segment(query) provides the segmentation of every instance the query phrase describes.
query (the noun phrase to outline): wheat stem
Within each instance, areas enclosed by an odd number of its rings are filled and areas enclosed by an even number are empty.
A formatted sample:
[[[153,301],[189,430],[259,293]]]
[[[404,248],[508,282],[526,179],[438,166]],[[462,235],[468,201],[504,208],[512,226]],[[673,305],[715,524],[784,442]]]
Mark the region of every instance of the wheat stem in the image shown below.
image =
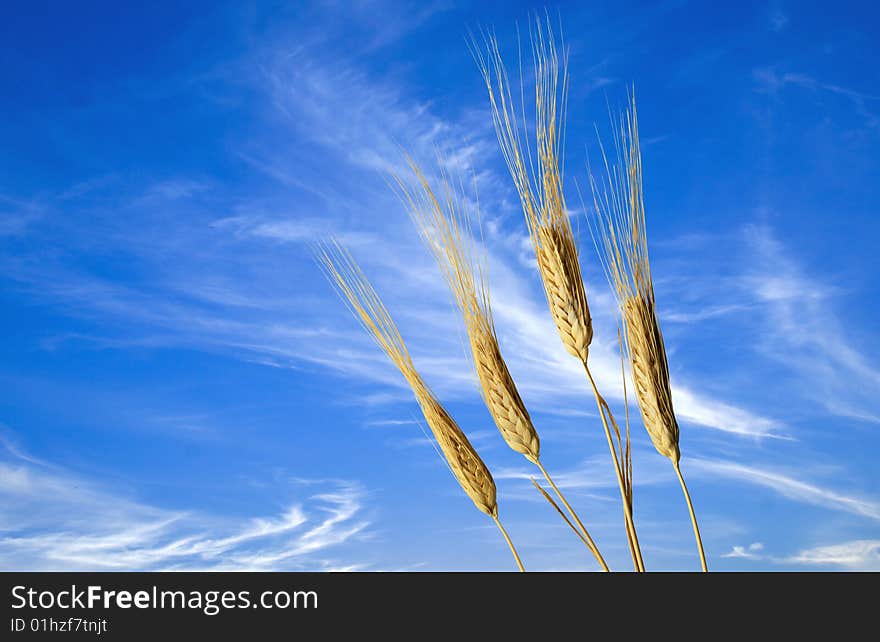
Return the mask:
[[[570,505],[549,474],[542,464],[536,460],[536,464],[553,490],[568,512],[580,529],[583,534],[585,542],[605,572],[610,570],[586,528],[576,513]]]
[[[618,342],[620,359],[625,419],[625,426],[626,430],[625,437],[625,452],[620,455],[624,463],[624,474],[627,484],[627,499],[630,506],[633,506],[633,490],[632,467],[629,411],[625,368],[624,361],[623,343],[620,328],[618,325]],[[637,558],[632,539],[628,537],[628,543],[633,560]],[[618,432],[618,444],[620,444],[619,431]],[[611,417],[613,422],[613,414]]]
[[[558,513],[562,517],[564,521],[572,530],[577,537],[581,541],[589,548],[589,543],[576,525],[569,518],[558,504],[537,481],[536,479],[531,478],[533,485]]]
[[[673,460],[673,465],[679,480],[688,508],[699,553],[703,573],[708,571],[707,564],[698,525],[690,495],[681,472],[679,463]]]
[[[610,429],[603,405],[608,406],[599,392],[586,360],[583,364],[594,393],[600,413],[606,437],[614,464],[622,501],[627,535],[631,545],[631,553],[633,557],[634,567],[637,572],[644,572],[645,570],[632,515],[632,511],[621,470],[619,460],[613,442]]]
[[[522,562],[509,536],[497,516],[493,514],[493,518],[509,547],[514,557],[520,572],[525,572]]]

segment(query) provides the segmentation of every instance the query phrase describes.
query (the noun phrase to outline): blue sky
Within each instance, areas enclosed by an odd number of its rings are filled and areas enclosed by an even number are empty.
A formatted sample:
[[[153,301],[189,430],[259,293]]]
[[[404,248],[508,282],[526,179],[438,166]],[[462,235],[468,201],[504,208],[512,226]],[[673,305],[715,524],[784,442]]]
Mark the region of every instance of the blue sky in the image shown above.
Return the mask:
[[[494,28],[510,65],[516,61],[516,31],[542,3],[174,3],[141,9],[131,3],[56,4],[50,13],[23,3],[7,6],[2,26],[0,138],[0,569],[225,569],[512,570],[512,560],[493,526],[464,496],[418,427],[418,410],[402,379],[349,316],[313,263],[309,244],[333,232],[348,244],[392,310],[418,366],[495,472],[502,516],[529,569],[594,569],[594,562],[530,486],[526,462],[505,446],[481,403],[462,345],[459,321],[442,279],[384,177],[401,166],[400,145],[428,164],[439,149],[455,169],[476,171],[491,267],[493,302],[502,347],[543,440],[542,459],[567,490],[613,569],[629,568],[619,502],[593,400],[576,362],[565,354],[548,315],[518,202],[495,141],[485,90],[466,44],[467,29]],[[586,181],[585,160],[596,153],[594,123],[607,132],[607,105],[623,105],[629,83],[638,96],[652,265],[681,429],[682,462],[701,522],[710,568],[721,570],[880,569],[880,399],[877,208],[880,192],[880,46],[876,38],[877,10],[866,3],[639,3],[614,1],[550,4],[562,16],[572,69],[565,171],[570,204]],[[688,518],[672,469],[635,425],[636,522],[648,569],[698,569]],[[577,213],[583,269],[597,328],[591,355],[599,384],[621,413],[613,302],[587,234],[586,212]]]

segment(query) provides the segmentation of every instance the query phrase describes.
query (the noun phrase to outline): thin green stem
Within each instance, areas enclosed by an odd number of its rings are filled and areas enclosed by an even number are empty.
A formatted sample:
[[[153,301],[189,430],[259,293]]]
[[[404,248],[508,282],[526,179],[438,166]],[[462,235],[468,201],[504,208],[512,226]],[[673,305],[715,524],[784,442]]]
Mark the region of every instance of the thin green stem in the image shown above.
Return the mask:
[[[566,499],[542,464],[538,460],[535,463],[542,473],[549,484],[572,518],[580,529],[586,544],[606,573],[610,570],[586,528],[576,513]]]
[[[507,532],[504,528],[497,516],[493,516],[493,518],[509,547],[515,559],[517,565],[520,572],[525,572],[522,562]]]
[[[679,462],[673,461],[673,465],[680,483],[688,508],[698,549],[703,573],[708,571],[706,559],[697,521],[690,496],[690,495],[679,467]]]

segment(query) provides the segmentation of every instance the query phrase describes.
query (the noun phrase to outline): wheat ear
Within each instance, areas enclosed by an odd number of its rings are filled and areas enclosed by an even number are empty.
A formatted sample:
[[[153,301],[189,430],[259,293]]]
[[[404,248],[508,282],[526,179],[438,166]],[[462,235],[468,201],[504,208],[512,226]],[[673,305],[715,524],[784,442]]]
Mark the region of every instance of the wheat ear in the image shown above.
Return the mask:
[[[536,145],[534,161],[530,146],[520,133],[529,131],[525,123],[519,123],[510,82],[495,37],[486,37],[486,55],[474,45],[473,52],[482,73],[489,96],[495,128],[501,150],[519,195],[552,318],[565,348],[583,364],[592,386],[615,469],[624,513],[624,522],[635,570],[644,570],[634,524],[623,462],[617,455],[612,436],[612,424],[620,442],[620,434],[609,407],[598,391],[588,367],[589,347],[594,334],[581,271],[576,243],[564,196],[562,163],[568,83],[567,56],[558,57],[551,26],[536,19],[531,41],[535,71]],[[525,97],[521,88],[521,105]]]
[[[508,445],[538,467],[580,528],[579,535],[606,572],[608,567],[588,531],[540,462],[540,439],[502,355],[494,323],[484,262],[477,255],[472,232],[473,224],[469,209],[463,205],[463,197],[442,170],[439,194],[434,190],[424,173],[410,157],[409,162],[417,187],[413,188],[398,176],[395,181],[408,211],[424,242],[435,258],[452,293],[463,318],[470,348],[470,352],[484,401],[499,431]]]
[[[497,40],[493,37],[486,38],[486,56],[475,46],[473,50],[487,87],[496,131],[501,149],[519,195],[552,317],[566,351],[586,362],[593,333],[592,322],[582,279],[575,241],[562,190],[562,174],[558,160],[563,137],[565,104],[567,93],[567,71],[563,60],[562,83],[559,79],[560,64],[552,37],[545,39],[539,23],[533,43],[536,70],[537,162],[533,162],[530,145],[521,139],[520,130],[526,131],[526,125],[519,124],[509,78],[502,60]]]
[[[450,469],[462,488],[478,509],[492,517],[510,548],[520,570],[524,570],[520,559],[507,533],[499,521],[495,483],[489,470],[460,428],[436,398],[417,371],[396,325],[375,290],[349,252],[334,239],[318,249],[318,259],[327,276],[351,311],[374,340],[400,371],[411,387],[425,419]]]
[[[703,571],[707,570],[705,555],[691,499],[680,470],[679,427],[674,413],[665,345],[656,312],[654,291],[648,253],[642,183],[642,170],[635,99],[632,95],[629,107],[617,122],[612,121],[615,142],[616,162],[610,163],[603,147],[606,181],[601,187],[591,173],[590,179],[597,216],[594,237],[606,274],[618,301],[623,327],[623,345],[628,358],[643,423],[656,450],[671,461],[678,477],[687,503]]]

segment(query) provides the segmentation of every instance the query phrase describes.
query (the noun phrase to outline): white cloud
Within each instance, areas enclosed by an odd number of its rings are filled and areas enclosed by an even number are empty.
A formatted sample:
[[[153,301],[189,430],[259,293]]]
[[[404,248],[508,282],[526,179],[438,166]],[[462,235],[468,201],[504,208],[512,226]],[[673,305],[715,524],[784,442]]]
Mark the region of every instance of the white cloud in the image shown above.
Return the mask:
[[[788,438],[781,432],[783,425],[777,420],[758,415],[715,399],[700,395],[684,387],[673,385],[673,398],[677,417],[681,420],[742,436],[761,438],[761,437]]]
[[[44,214],[45,206],[38,199],[22,200],[0,194],[0,238],[7,236],[17,236],[25,233],[29,226],[40,219]]]
[[[344,179],[344,166],[351,166],[382,173],[407,169],[401,150],[406,150],[426,165],[439,154],[455,169],[479,166],[479,160],[495,151],[491,121],[466,113],[460,115],[460,120],[450,120],[437,115],[431,102],[408,98],[398,86],[367,74],[355,65],[327,61],[302,50],[274,61],[265,73],[271,98],[297,136],[320,146],[339,166],[337,173]],[[291,165],[288,171],[279,175],[296,174],[296,165]]]
[[[754,560],[758,560],[763,558],[762,552],[764,549],[764,545],[758,541],[747,546],[737,545],[733,546],[731,551],[722,555],[721,557],[728,558],[734,558]]]
[[[875,129],[880,127],[880,118],[871,105],[877,101],[880,97],[837,84],[821,81],[811,75],[805,73],[781,71],[775,66],[766,66],[753,69],[753,77],[756,83],[756,91],[778,97],[783,88],[792,87],[817,93],[838,96],[849,102],[868,128]]]
[[[322,569],[347,563],[331,559],[342,554],[335,548],[351,542],[366,532],[371,523],[364,515],[364,491],[356,482],[320,482],[319,490],[283,507],[276,516],[235,519],[215,516],[198,511],[173,511],[138,502],[8,449],[7,458],[0,462],[0,567],[9,570],[161,570],[165,569],[246,570]]]
[[[187,199],[199,193],[209,190],[211,186],[209,183],[186,178],[174,178],[166,180],[159,181],[149,186],[141,196],[133,202],[138,205],[149,204],[154,204],[158,201],[173,201],[183,199]]]
[[[880,540],[855,540],[836,544],[820,546],[803,550],[781,561],[790,564],[813,566],[832,566],[841,567],[852,570],[880,570]]]
[[[728,552],[721,556],[725,558],[758,561],[762,560],[781,565],[832,567],[861,571],[880,570],[880,540],[862,539],[827,545],[822,545],[802,550],[792,555],[782,557],[766,554],[764,544],[757,542],[746,546],[736,545]]]
[[[788,366],[803,382],[802,389],[809,391],[808,399],[819,401],[828,412],[842,417],[857,418],[873,423],[880,423],[880,372],[875,365],[876,361],[855,345],[845,323],[836,314],[834,297],[838,292],[819,278],[807,274],[766,227],[752,226],[747,229],[747,240],[754,253],[753,271],[742,278],[743,287],[754,295],[766,311],[766,321],[759,346],[763,353]]]
[[[750,306],[742,304],[730,304],[726,305],[711,305],[701,309],[690,311],[677,310],[663,312],[661,322],[680,323],[687,324],[700,322],[748,310]]]
[[[575,490],[590,490],[611,489],[616,491],[618,487],[611,460],[606,450],[582,462],[574,468],[550,471],[555,483],[561,488]],[[652,450],[647,457],[640,459],[636,474],[639,487],[658,484],[675,484],[675,479],[667,460],[659,457]],[[523,466],[514,468],[500,468],[492,472],[497,480],[517,480],[528,481],[532,478],[544,479],[536,468]],[[530,495],[534,492],[530,481],[525,487]],[[613,492],[609,497],[616,501],[616,496]]]
[[[690,457],[688,461],[688,466],[713,476],[733,479],[772,490],[782,496],[797,502],[818,506],[835,511],[843,512],[867,518],[876,521],[880,521],[880,503],[871,499],[859,497],[798,479],[787,474],[767,468],[761,468],[729,461]]]

